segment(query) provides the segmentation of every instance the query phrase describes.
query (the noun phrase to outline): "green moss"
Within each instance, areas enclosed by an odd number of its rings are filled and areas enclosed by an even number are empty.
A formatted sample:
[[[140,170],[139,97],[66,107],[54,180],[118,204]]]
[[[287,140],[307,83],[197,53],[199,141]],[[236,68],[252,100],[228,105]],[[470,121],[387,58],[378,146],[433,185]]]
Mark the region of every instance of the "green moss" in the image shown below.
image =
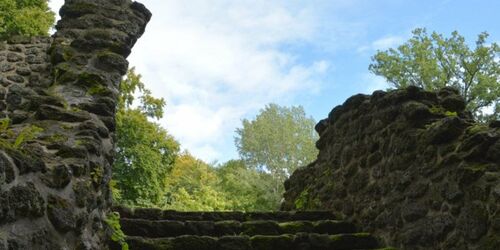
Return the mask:
[[[85,36],[85,37],[92,38],[97,38],[102,39],[108,41],[112,41],[113,39],[113,35],[111,31],[107,29],[101,29],[95,28],[97,29],[91,29],[86,31]]]
[[[80,1],[69,4],[68,4],[64,6],[64,12],[68,12],[73,14],[73,15],[77,13],[81,15],[89,13],[94,13],[99,7],[94,4],[81,1]]]
[[[56,95],[52,95],[55,97],[59,99],[63,107],[63,108],[68,109],[69,107],[69,105],[67,101],[63,97]]]
[[[92,73],[84,72],[78,75],[78,77],[77,84],[81,86],[86,89],[87,89],[87,95],[107,95],[111,94],[110,90],[106,87],[106,79],[102,76],[98,74]]]
[[[83,72],[78,75],[78,84],[82,85],[83,86],[89,87],[100,85],[104,85],[105,83],[105,79],[103,79],[100,75],[92,73],[87,72]]]
[[[334,241],[338,241],[342,239],[343,237],[343,235],[339,234],[337,235],[331,235],[329,236],[330,240]]]
[[[370,233],[365,232],[362,232],[358,233],[353,234],[357,237],[369,237],[371,236]]]
[[[456,117],[458,115],[457,112],[451,111],[446,111],[444,114],[448,117]]]
[[[110,92],[107,88],[102,85],[93,85],[87,90],[87,94],[90,95],[106,95],[110,93]]]
[[[101,57],[112,57],[119,56],[115,53],[107,50],[102,50],[96,53],[96,57],[100,58]]]
[[[66,124],[62,124],[61,127],[62,128],[65,130],[69,130],[73,129],[73,125]]]
[[[74,57],[76,53],[72,47],[68,46],[62,46],[58,45],[60,46],[52,46],[49,52],[51,55],[51,61],[54,62],[60,61],[62,58],[62,61],[68,61],[73,57]]]
[[[239,234],[242,235],[252,235],[256,233],[254,232],[258,232],[258,226],[254,224],[245,224],[244,227],[244,231],[243,229],[241,233]]]
[[[428,110],[433,114],[444,114],[446,111],[443,107],[439,106],[434,106],[434,105]]]
[[[311,206],[310,204],[309,208],[316,208],[321,207],[322,203],[318,197],[317,197],[311,201]]]
[[[432,106],[429,110],[432,114],[439,115],[443,115],[449,117],[453,117],[458,115],[457,112],[451,111],[446,110],[446,109],[441,106]]]
[[[310,232],[312,228],[312,224],[310,223],[299,221],[293,221],[289,222],[279,223],[279,226],[282,232],[289,233],[306,232]]]
[[[52,86],[56,86],[60,84],[69,82],[74,81],[79,78],[78,77],[77,69],[69,63],[65,62],[57,64],[54,68],[53,72],[54,78],[54,82]]]
[[[73,125],[67,124],[63,124],[62,123],[61,128],[65,130],[69,130],[73,129]]]
[[[475,134],[480,132],[489,130],[489,127],[487,125],[483,124],[474,124],[474,125],[467,128],[467,133],[470,134]]]
[[[108,214],[106,219],[104,220],[112,231],[111,240],[121,245],[122,250],[127,250],[130,248],[129,247],[125,240],[125,235],[121,229],[120,223],[120,217],[119,213],[115,212],[113,212]]]
[[[285,249],[293,245],[294,235],[284,234],[283,235],[275,236],[261,235],[257,235],[250,238],[251,244],[253,248],[251,249]]]
[[[48,137],[42,139],[50,143],[59,143],[64,142],[68,140],[68,137],[65,135],[59,134],[55,134]]]
[[[308,191],[308,189],[306,189],[302,191],[297,198],[294,203],[296,209],[302,209],[306,208],[309,196]]]
[[[80,108],[73,106],[70,108],[71,111],[76,112],[81,112],[82,110]]]
[[[85,141],[81,139],[78,139],[74,141],[75,146],[84,146],[85,145]]]
[[[95,185],[99,185],[101,182],[103,178],[104,174],[104,169],[100,166],[96,166],[90,173],[90,175],[92,180]]]
[[[9,128],[10,120],[8,119],[0,119],[0,146],[3,148],[7,148],[18,149],[26,142],[34,139],[44,130],[39,127],[34,125],[30,125],[23,128],[20,132],[16,134],[13,130]]]
[[[484,171],[491,165],[489,164],[478,164],[474,165],[465,167],[465,169],[473,171],[473,172]]]
[[[75,54],[75,52],[72,48],[68,46],[64,46],[63,53],[63,58],[65,61],[69,61]]]

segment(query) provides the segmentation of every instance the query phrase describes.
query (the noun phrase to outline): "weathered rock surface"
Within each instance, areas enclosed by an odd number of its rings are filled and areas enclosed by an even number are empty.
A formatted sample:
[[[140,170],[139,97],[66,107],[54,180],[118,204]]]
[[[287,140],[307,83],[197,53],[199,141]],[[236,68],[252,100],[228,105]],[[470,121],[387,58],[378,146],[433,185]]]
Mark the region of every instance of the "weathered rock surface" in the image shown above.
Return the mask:
[[[121,226],[127,238],[130,249],[157,250],[212,250],[267,250],[288,250],[299,249],[322,250],[337,249],[341,250],[358,249],[377,249],[380,245],[376,238],[367,233],[360,233],[352,223],[335,220],[334,213],[327,211],[285,212],[187,212],[165,211],[157,209],[131,209],[120,207],[114,209],[121,214]],[[118,245],[111,249],[121,249]]]
[[[371,95],[357,95],[350,98],[342,105],[335,107],[326,119],[317,124],[316,129],[320,136],[316,146],[321,150],[316,161],[296,171],[285,184],[286,190],[283,210],[332,209],[341,218],[347,218],[364,227],[362,229],[383,238],[386,244],[403,249],[500,249],[500,232],[498,226],[500,211],[500,196],[498,192],[500,185],[500,129],[497,121],[490,124],[476,124],[464,109],[465,105],[463,100],[454,89],[446,88],[437,93],[427,92],[415,87],[388,92],[376,91]]]
[[[114,151],[113,147],[115,106],[117,102],[119,81],[129,65],[126,59],[136,41],[143,33],[151,14],[143,5],[129,0],[67,0],[60,12],[62,18],[57,25],[57,32],[51,37],[13,37],[5,41],[0,41],[0,118],[3,125],[8,120],[8,127],[0,129],[0,249],[107,249],[107,237],[102,220],[112,204],[108,183],[111,177],[111,168]]]

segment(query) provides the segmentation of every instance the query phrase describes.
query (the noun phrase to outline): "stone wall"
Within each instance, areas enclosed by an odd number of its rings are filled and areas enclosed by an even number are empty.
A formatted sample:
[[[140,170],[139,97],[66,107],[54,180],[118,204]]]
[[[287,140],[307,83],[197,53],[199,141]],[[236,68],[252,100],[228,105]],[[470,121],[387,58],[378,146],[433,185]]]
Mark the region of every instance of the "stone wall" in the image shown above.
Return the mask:
[[[364,227],[365,231],[374,232],[388,244],[401,249],[500,249],[500,122],[496,121],[489,124],[476,124],[464,109],[464,101],[455,90],[446,88],[437,93],[426,92],[416,87],[388,92],[377,91],[370,95],[354,95],[343,104],[334,108],[327,118],[317,124],[316,129],[320,136],[317,146],[320,152],[316,161],[296,171],[285,184],[286,190],[283,210],[330,209]]]
[[[120,81],[128,67],[127,57],[136,41],[143,33],[151,14],[143,5],[129,0],[67,0],[60,12],[62,18],[56,26],[57,31],[52,38],[35,38],[15,37],[0,43],[0,125],[0,215],[0,249],[106,249],[107,234],[103,220],[109,211],[111,200],[109,187],[114,151],[113,145],[115,125],[114,119]]]

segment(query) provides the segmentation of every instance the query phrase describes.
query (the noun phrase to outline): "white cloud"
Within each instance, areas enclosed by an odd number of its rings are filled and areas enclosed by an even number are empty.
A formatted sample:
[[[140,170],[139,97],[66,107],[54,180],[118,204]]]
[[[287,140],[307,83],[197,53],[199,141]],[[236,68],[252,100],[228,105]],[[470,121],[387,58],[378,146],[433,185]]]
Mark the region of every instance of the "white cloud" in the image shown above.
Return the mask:
[[[399,36],[388,36],[383,38],[382,38],[375,41],[372,44],[373,49],[378,50],[385,50],[392,47],[395,47],[402,44],[405,40],[403,37]]]
[[[309,44],[317,41],[317,36],[325,36],[319,31],[320,25],[314,9],[306,4],[296,5],[287,1],[241,0],[237,1],[227,0],[206,1],[202,0],[147,0],[142,2],[153,12],[153,17],[144,35],[138,42],[130,58],[131,66],[136,66],[137,72],[143,75],[143,80],[156,96],[165,98],[167,102],[165,117],[160,122],[173,135],[178,139],[183,147],[204,161],[225,160],[236,155],[233,143],[234,131],[241,123],[241,119],[252,115],[266,104],[273,101],[282,104],[290,104],[297,95],[306,93],[315,94],[321,91],[321,77],[327,74],[331,67],[330,62],[322,58],[315,59],[307,63],[300,60],[300,52],[291,52],[282,47],[292,44]],[[51,1],[52,9],[58,9],[63,0]]]
[[[210,161],[217,159],[227,160],[228,155],[235,155],[233,143],[234,131],[241,123],[241,119],[253,114],[269,102],[289,103],[297,93],[310,92],[318,92],[321,87],[317,76],[326,73],[330,66],[328,61],[320,59],[307,64],[302,63],[296,55],[281,48],[282,44],[309,43],[317,31],[314,14],[310,9],[288,5],[281,1],[224,1],[203,1],[199,0],[181,1],[168,0],[144,2],[153,12],[153,18],[147,29],[146,33],[134,49],[130,61],[144,77],[143,79],[154,94],[164,97],[167,102],[165,118],[161,122],[181,143],[181,145],[203,160]],[[232,148],[232,152],[221,152],[228,148]]]
[[[394,36],[390,35],[392,36],[386,36],[376,40],[371,43],[372,44],[360,46],[357,50],[358,53],[370,52],[380,50],[386,50],[390,48],[395,48],[404,43],[406,39],[404,37],[400,36]]]

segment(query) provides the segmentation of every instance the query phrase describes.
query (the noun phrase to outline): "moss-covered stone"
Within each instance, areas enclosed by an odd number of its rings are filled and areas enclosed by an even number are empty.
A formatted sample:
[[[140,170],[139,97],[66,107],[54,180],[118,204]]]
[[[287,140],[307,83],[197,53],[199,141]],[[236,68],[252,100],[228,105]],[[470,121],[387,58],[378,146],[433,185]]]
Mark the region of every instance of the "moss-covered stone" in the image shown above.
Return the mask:
[[[353,233],[357,231],[357,229],[355,225],[351,223],[343,221],[323,220],[321,220],[314,223],[314,231],[315,233],[324,234],[332,234],[349,233]]]
[[[266,236],[262,235],[258,235],[250,238],[251,244],[253,248],[253,249],[266,250],[288,250],[293,248],[293,243],[294,237],[291,235],[268,236]]]
[[[180,236],[173,239],[172,240],[173,249],[186,250],[193,249],[197,249],[216,250],[217,244],[217,242],[215,238],[204,236],[194,236],[187,235],[183,236]]]
[[[238,221],[233,220],[230,220],[226,221],[218,221],[214,223],[214,230],[218,236],[223,235],[234,235],[238,234],[241,230],[241,223]]]
[[[121,77],[127,69],[126,57],[149,21],[151,13],[137,3],[133,4],[130,0],[96,1],[72,0],[66,2],[60,13],[62,17],[52,38],[46,37],[13,37],[7,42],[0,42],[0,118],[9,117],[10,123],[6,126],[0,125],[0,223],[0,247],[10,249],[104,249],[105,233],[102,220],[111,203],[108,183],[111,178],[110,164],[113,158],[112,138],[115,124],[115,111]],[[44,130],[36,135],[29,129],[39,125]]]
[[[241,234],[246,235],[279,235],[280,233],[280,227],[276,222],[272,221],[250,221],[246,222],[243,222],[241,225],[242,231],[241,229]]]
[[[86,14],[89,14],[94,13],[100,9],[100,7],[93,3],[89,2],[88,2],[77,1],[70,4],[63,5],[60,11],[61,18],[62,17],[66,18],[70,17],[73,18],[82,16]]]
[[[467,238],[471,240],[478,240],[487,233],[488,227],[488,213],[485,207],[481,202],[476,201],[469,204],[466,204],[460,215],[456,225],[463,231],[463,235]]]
[[[52,195],[49,195],[48,199],[48,203],[47,210],[48,217],[51,222],[56,229],[62,232],[65,232],[76,229],[76,217],[74,213],[75,209],[70,202],[60,197]]]
[[[44,183],[49,187],[57,189],[61,189],[66,187],[70,182],[72,177],[70,170],[66,165],[59,165],[46,172],[41,178]]]
[[[348,234],[334,235],[330,236],[331,243],[330,244],[330,249],[371,249],[379,247],[379,243],[374,237],[367,233],[358,233],[354,234]]]
[[[320,131],[320,138],[317,144],[320,151],[317,161],[295,172],[286,183],[285,201],[282,208],[287,210],[302,209],[304,200],[308,206],[316,199],[321,201],[316,208],[337,210],[341,216],[359,222],[364,228],[383,238],[390,244],[400,248],[445,249],[476,249],[478,241],[493,234],[492,221],[498,199],[493,191],[499,179],[500,131],[496,125],[475,124],[469,112],[465,111],[464,101],[456,90],[445,88],[437,93],[425,91],[416,87],[385,92],[374,92],[371,97],[355,96],[331,111],[328,118],[320,122],[317,127]],[[353,166],[359,166],[356,172],[352,170]],[[484,212],[481,206],[489,212]]]
[[[312,232],[313,230],[313,225],[311,222],[307,221],[295,221],[291,222],[287,222],[281,223],[279,224],[280,230],[281,233],[286,234],[294,234],[300,232]]]
[[[121,56],[113,52],[107,51],[102,51],[96,54],[96,66],[101,69],[108,70],[116,70],[122,75],[126,74],[126,72],[128,68],[128,62]]]
[[[226,236],[219,238],[217,241],[217,248],[215,249],[222,250],[250,250],[252,249],[251,245],[250,238],[245,236]]]
[[[497,235],[493,235],[486,237],[485,237],[478,243],[478,247],[479,249],[490,250],[495,250],[500,249],[500,237],[497,233]]]
[[[77,182],[73,185],[73,189],[75,197],[75,201],[78,207],[92,207],[92,203],[95,203],[94,194],[95,196],[91,181],[87,180],[82,180]]]
[[[43,216],[45,212],[45,202],[40,193],[36,188],[33,183],[30,182],[25,185],[19,185],[12,188],[7,192],[0,194],[2,203],[0,215],[1,219],[3,216],[3,222],[10,222],[16,219],[27,218],[37,218]]]

